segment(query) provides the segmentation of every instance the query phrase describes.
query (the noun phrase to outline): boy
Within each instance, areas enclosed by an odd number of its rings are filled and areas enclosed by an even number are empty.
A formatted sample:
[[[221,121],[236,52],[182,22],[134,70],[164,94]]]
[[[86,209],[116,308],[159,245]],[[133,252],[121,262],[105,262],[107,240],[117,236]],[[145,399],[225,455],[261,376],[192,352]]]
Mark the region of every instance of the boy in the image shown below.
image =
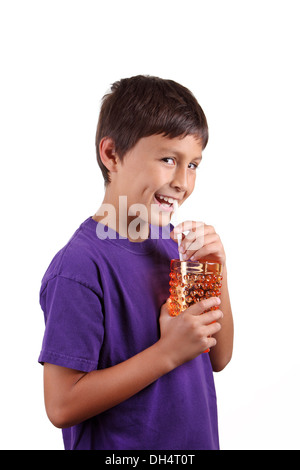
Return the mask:
[[[39,362],[44,364],[45,405],[49,418],[54,425],[63,429],[65,449],[169,449],[218,449],[217,407],[212,370],[221,371],[230,360],[232,352],[233,324],[226,278],[226,262],[223,246],[213,227],[205,225],[203,244],[198,243],[197,221],[190,221],[177,227],[177,233],[168,231],[175,201],[181,205],[193,191],[198,166],[208,139],[208,131],[205,115],[191,92],[175,82],[147,76],[138,76],[118,81],[103,99],[96,136],[97,159],[105,180],[105,196],[99,211],[83,223],[65,246],[53,259],[42,281],[40,300],[45,317],[46,327]],[[219,305],[219,299],[210,298],[190,307],[176,318],[168,315],[169,276],[170,260],[178,257],[177,234],[189,229],[190,235],[183,238],[180,249],[185,259],[210,259],[222,263],[224,267],[221,296],[222,310],[206,311],[211,307]]]

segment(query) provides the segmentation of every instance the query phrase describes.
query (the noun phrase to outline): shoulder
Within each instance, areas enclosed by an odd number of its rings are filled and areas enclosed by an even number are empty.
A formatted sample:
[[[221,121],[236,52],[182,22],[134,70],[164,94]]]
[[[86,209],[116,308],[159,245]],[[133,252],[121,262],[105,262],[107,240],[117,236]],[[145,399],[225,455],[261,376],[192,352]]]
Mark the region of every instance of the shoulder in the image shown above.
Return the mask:
[[[46,271],[42,280],[42,289],[44,289],[49,281],[57,276],[63,277],[77,282],[86,286],[93,290],[99,290],[99,257],[100,253],[95,246],[97,239],[96,234],[91,231],[86,225],[87,220],[78,228],[63,248],[58,251],[52,260]]]

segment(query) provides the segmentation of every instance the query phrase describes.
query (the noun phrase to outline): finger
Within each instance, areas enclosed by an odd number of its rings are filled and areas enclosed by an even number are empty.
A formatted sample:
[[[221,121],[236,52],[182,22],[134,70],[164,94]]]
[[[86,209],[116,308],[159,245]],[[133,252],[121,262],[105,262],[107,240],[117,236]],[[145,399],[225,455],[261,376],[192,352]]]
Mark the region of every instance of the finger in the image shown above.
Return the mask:
[[[207,245],[217,242],[219,238],[217,234],[211,234],[204,236],[203,232],[200,230],[194,233],[196,233],[196,238],[189,243],[186,239],[181,243],[181,247],[182,245],[184,251],[179,251],[188,255],[189,259],[194,253],[202,248]]]
[[[205,234],[206,235],[214,233],[216,233],[216,231],[214,227],[210,225],[204,224]]]
[[[174,229],[174,233],[176,234],[192,230],[196,230],[196,228],[202,226],[200,225],[205,225],[203,222],[199,221],[194,221],[188,220],[190,221],[185,221],[177,225]]]
[[[218,236],[212,226],[206,225],[202,222],[186,221],[174,228],[174,233],[172,238],[178,241],[178,237],[182,236],[182,241],[180,245],[182,248],[182,254],[188,249],[192,250],[197,250],[201,248],[204,244],[210,243],[214,240],[218,240]],[[190,230],[186,236],[181,233],[182,229],[188,228],[189,226]],[[191,245],[196,243],[192,249]],[[206,240],[208,236],[208,242]],[[179,230],[179,233],[176,232]]]
[[[219,322],[215,322],[210,324],[206,327],[207,336],[212,336],[216,334],[220,331],[222,327],[220,323]]]
[[[205,245],[194,253],[191,257],[194,260],[198,260],[206,258],[210,255],[213,255],[217,253],[220,253],[220,246],[219,242],[214,242],[207,245]]]
[[[212,336],[207,338],[207,343],[208,349],[205,351],[203,352],[210,352],[210,349],[215,346],[216,346],[217,342],[217,340]]]
[[[205,224],[204,222],[200,221],[193,221],[189,220],[181,223],[175,226],[173,230],[174,230],[175,235],[177,233],[181,233],[185,231],[195,230],[199,227],[203,226],[204,228],[205,234],[207,234],[216,233],[215,229],[213,226]]]
[[[211,298],[204,299],[194,304],[185,311],[188,312],[193,315],[200,315],[202,314],[211,308],[217,306],[219,306],[221,302],[219,298],[217,297],[209,297]],[[219,314],[216,314],[217,317],[210,321],[214,321],[219,318]],[[220,310],[216,310],[209,313],[220,312]]]
[[[204,234],[205,236],[204,226],[200,226],[195,229],[196,230],[190,231],[188,232],[181,244],[180,247],[182,251],[180,252],[184,252],[189,249],[193,249],[190,247],[193,245],[195,249],[199,249],[203,246],[204,242]]]
[[[165,316],[169,315],[169,312],[171,300],[169,297],[166,302],[161,306],[160,315],[161,316]]]
[[[183,240],[186,236],[184,233],[178,232],[180,233],[175,233],[175,229],[174,229],[170,232],[170,236],[173,241],[178,242],[178,238],[179,240]]]

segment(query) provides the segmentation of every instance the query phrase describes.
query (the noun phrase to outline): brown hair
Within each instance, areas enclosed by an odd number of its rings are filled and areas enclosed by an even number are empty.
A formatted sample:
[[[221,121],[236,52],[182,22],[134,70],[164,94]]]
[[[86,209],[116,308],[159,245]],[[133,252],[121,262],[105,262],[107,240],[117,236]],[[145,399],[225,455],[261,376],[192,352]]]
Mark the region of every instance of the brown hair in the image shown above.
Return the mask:
[[[110,92],[103,97],[96,134],[96,144],[97,160],[103,175],[105,184],[110,183],[109,172],[100,159],[99,146],[102,137],[109,137],[113,139],[115,144],[115,150],[121,160],[126,153],[135,146],[139,139],[152,135],[159,134],[172,138],[189,135],[194,135],[201,140],[203,150],[208,142],[208,128],[206,118],[202,109],[194,96],[188,89],[173,81],[151,76],[138,75],[134,77],[123,79],[112,84]]]

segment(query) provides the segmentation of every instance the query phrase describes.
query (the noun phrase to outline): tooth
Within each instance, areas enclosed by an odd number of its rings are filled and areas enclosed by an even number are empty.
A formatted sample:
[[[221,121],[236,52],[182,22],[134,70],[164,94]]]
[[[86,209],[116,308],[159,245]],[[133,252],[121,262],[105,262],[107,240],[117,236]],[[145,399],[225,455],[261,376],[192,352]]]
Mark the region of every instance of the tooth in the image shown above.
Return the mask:
[[[159,200],[168,202],[169,204],[173,204],[175,200],[173,198],[157,194],[157,197]]]

